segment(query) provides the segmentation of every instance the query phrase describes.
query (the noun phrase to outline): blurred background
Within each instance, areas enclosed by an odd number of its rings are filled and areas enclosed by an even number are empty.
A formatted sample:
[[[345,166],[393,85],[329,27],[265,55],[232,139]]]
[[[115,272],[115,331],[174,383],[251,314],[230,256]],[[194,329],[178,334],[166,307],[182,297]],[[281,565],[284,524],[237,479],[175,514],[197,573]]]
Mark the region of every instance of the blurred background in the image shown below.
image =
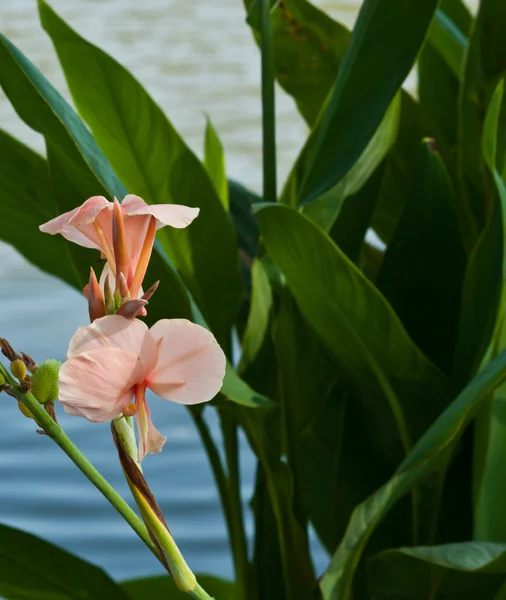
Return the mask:
[[[80,34],[116,58],[134,74],[158,102],[189,145],[200,157],[207,112],[224,143],[228,176],[259,192],[261,184],[261,144],[260,55],[248,28],[241,0],[223,0],[213,3],[202,0],[143,0],[51,0],[51,5]],[[2,395],[0,449],[0,521],[35,533],[103,566],[112,576],[122,579],[160,572],[160,566],[119,516],[49,439],[36,434],[34,424],[19,413],[15,403]],[[154,398],[151,403],[157,428],[169,438],[161,456],[146,458],[144,470],[176,539],[193,570],[233,577],[224,523],[207,460],[189,417],[183,408]],[[87,323],[87,308],[83,297],[59,281],[34,269],[5,244],[0,243],[0,335],[39,361],[51,357],[63,359],[69,339],[79,325]],[[39,24],[35,0],[0,0],[0,30],[27,55],[66,98],[70,98],[51,43]],[[61,416],[66,431],[109,481],[127,497],[127,490],[117,463],[108,425],[93,425],[80,418]],[[279,182],[283,182],[308,132],[291,99],[279,90],[277,97]],[[43,154],[42,138],[22,124],[0,91],[0,126]],[[352,0],[338,2],[318,0],[314,3],[351,28],[361,2]],[[243,440],[243,497],[247,503],[251,492],[254,464]],[[322,550],[315,553],[319,571],[326,562]],[[405,84],[414,93],[416,82],[413,74]],[[467,2],[473,9],[476,1]]]

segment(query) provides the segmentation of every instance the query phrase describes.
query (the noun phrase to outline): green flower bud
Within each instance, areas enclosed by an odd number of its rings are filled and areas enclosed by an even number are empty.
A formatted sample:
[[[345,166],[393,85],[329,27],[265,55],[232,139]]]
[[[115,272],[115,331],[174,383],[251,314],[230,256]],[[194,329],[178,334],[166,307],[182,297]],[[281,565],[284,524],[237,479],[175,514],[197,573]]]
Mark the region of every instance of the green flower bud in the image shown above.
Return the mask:
[[[22,382],[27,374],[27,369],[25,364],[21,359],[17,359],[11,362],[10,369],[13,375],[21,382]]]
[[[31,392],[40,403],[44,404],[50,401],[54,401],[58,399],[59,392],[58,389],[58,375],[61,364],[62,363],[54,359],[48,359],[40,365],[31,377]]]
[[[0,388],[6,384],[6,381],[3,375],[0,372]]]

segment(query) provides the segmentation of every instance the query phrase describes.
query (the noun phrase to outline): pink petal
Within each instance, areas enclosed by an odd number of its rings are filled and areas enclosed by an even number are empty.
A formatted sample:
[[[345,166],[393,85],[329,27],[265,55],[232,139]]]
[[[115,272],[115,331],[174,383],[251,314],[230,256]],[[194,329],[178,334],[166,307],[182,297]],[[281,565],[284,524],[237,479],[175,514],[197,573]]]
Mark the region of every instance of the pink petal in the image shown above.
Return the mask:
[[[83,416],[93,422],[103,422],[108,421],[121,413],[122,409],[129,404],[133,396],[133,387],[132,374],[135,370],[138,359],[137,355],[117,348],[101,348],[72,357],[63,363],[59,375],[59,399],[68,414]]]
[[[159,352],[157,364],[148,377],[147,382],[148,387],[156,394],[165,399],[184,404],[196,404],[211,400],[220,391],[225,371],[226,357],[214,337],[209,331],[184,319],[165,319],[157,322],[150,330],[154,339],[159,341]]]
[[[94,240],[90,239],[73,226],[69,225],[70,221],[80,209],[78,206],[77,208],[63,214],[47,222],[39,227],[40,232],[51,234],[51,235],[60,234],[66,239],[81,246],[100,250],[100,246]]]
[[[102,196],[95,196],[86,200],[71,219],[69,224],[94,243],[97,248],[104,252],[103,245],[97,234],[94,224],[95,220],[99,224],[103,231],[106,239],[110,247],[112,247],[112,203]]]
[[[148,454],[153,454],[161,452],[167,438],[159,433],[152,423],[149,407],[146,400],[139,402],[138,410],[136,414],[136,419],[139,439],[138,444],[138,453],[139,463]]]
[[[112,208],[112,204],[104,196],[93,196],[86,200],[77,210],[68,223],[75,226],[80,225],[85,225],[93,223],[98,216],[100,212],[106,208]]]
[[[157,229],[167,225],[177,228],[186,228],[198,215],[200,209],[176,204],[157,204],[149,205],[138,196],[129,195],[124,198],[122,203],[122,207],[124,214],[129,216],[148,215],[154,216],[157,220]]]
[[[79,328],[71,339],[67,353],[68,359],[86,352],[94,351],[98,349],[110,349],[117,348],[137,356],[136,371],[137,381],[141,382],[156,364],[158,353],[157,345],[145,324],[141,321],[136,319],[132,320],[119,315],[109,315],[96,320],[90,325]]]

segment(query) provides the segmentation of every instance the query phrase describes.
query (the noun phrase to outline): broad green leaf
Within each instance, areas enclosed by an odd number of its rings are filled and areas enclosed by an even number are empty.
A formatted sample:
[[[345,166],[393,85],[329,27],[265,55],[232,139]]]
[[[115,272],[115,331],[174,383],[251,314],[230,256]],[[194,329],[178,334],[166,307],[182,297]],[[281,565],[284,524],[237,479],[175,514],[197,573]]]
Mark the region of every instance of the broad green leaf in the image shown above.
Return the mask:
[[[256,392],[242,379],[239,376],[227,360],[226,370],[221,393],[227,398],[238,404],[248,407],[267,407],[272,406],[272,402],[264,396]]]
[[[459,323],[460,301],[466,264],[466,255],[461,239],[455,208],[455,199],[451,181],[433,140],[429,139],[423,142],[414,172],[406,206],[385,253],[376,284],[389,301],[414,341],[434,363],[447,373],[451,371]]]
[[[238,309],[242,294],[237,255],[237,242],[231,222],[205,169],[146,91],[128,71],[108,55],[78,35],[41,0],[39,6],[42,23],[54,43],[71,92],[79,111],[90,127],[98,143],[130,192],[140,195],[149,203],[175,203],[199,207],[202,211],[191,227],[179,230],[165,229],[159,233],[160,242],[192,293],[221,344],[228,349],[230,330]]]
[[[506,542],[506,527],[503,523],[504,505],[503,499],[506,488],[501,474],[506,465],[505,413],[506,390],[505,386],[500,386],[491,398],[488,410],[483,410],[478,421],[476,440],[476,456],[474,468],[475,486],[475,537],[482,540]],[[501,200],[503,220],[506,209],[506,187],[497,168],[497,143],[501,110],[504,94],[504,79],[498,85],[491,99],[486,115],[483,136],[483,156],[495,182],[498,195]],[[503,274],[501,309],[498,316],[491,352],[492,356],[505,347],[505,336],[504,305],[506,292]]]
[[[344,202],[351,196],[357,193],[367,182],[393,146],[397,137],[401,108],[401,94],[397,94],[385,115],[380,125],[362,154],[354,165],[338,184],[312,203],[304,205],[303,213],[327,231],[331,229],[337,218]],[[310,137],[310,142],[302,151],[299,159],[304,163],[304,157],[310,153],[311,149],[310,144],[314,137]],[[302,165],[296,163],[292,176],[298,171],[301,172]]]
[[[186,600],[190,597],[186,593],[179,591],[173,580],[170,576],[159,576],[125,581],[120,584],[129,599],[130,600]],[[237,600],[237,594],[234,583],[223,579],[208,575],[201,575],[197,574],[196,576],[199,583],[210,596],[214,597],[218,600]]]
[[[314,124],[326,97],[333,84],[350,37],[350,31],[306,0],[286,0],[274,3],[271,16],[274,46],[276,78],[285,91],[293,97],[302,116],[310,126]],[[255,38],[259,42],[258,23],[249,22],[254,29]],[[244,0],[246,10],[251,10],[255,0]]]
[[[45,136],[51,184],[56,203],[50,198],[45,198],[53,216],[79,206],[86,198],[98,194],[121,197],[127,193],[86,127],[72,108],[26,57],[10,42],[0,34],[0,84],[16,111],[27,125]],[[161,254],[153,253],[147,279],[150,284],[160,278],[160,287],[150,301],[149,318],[176,317],[188,317],[190,311],[187,295],[183,294],[178,279]],[[68,244],[68,248],[75,264],[91,264],[99,257],[95,251],[87,251],[74,244]],[[76,279],[74,285],[81,291],[82,287]],[[165,293],[171,302],[166,304]],[[53,268],[47,265],[46,270]]]
[[[354,574],[368,540],[378,525],[397,501],[419,484],[440,470],[445,468],[462,434],[490,393],[506,380],[506,352],[503,352],[480,372],[438,418],[420,439],[389,481],[369,498],[355,509],[346,533],[321,581],[321,588],[324,600],[350,600],[352,592],[352,585]]]
[[[76,262],[77,253],[71,254],[69,250],[69,243],[61,236],[55,237],[42,234],[38,226],[55,216],[55,205],[47,161],[39,155],[0,129],[0,185],[2,192],[0,199],[0,207],[2,211],[2,218],[0,222],[0,238],[11,245],[34,265],[81,290],[87,282],[89,271],[88,260],[91,254],[85,251],[81,252],[82,261]]]
[[[79,558],[52,544],[32,535],[5,525],[0,525],[0,595],[8,600],[127,600],[128,596],[122,590],[103,570]]]
[[[460,175],[465,184],[466,201],[475,218],[478,231],[483,228],[492,209],[493,195],[493,183],[481,152],[481,138],[488,99],[492,94],[499,76],[506,71],[506,37],[504,33],[504,23],[506,23],[506,4],[501,0],[482,0],[479,5],[479,9],[472,32],[466,56],[465,75],[460,92],[459,115],[459,133],[458,158]]]
[[[435,546],[404,548],[385,551],[372,558],[369,563],[369,586],[372,596],[378,600],[387,600],[400,598],[430,598],[443,597],[448,600],[493,600],[503,584],[506,576],[506,546],[500,544],[490,543],[464,542]]]
[[[260,260],[256,259],[251,270],[252,283],[252,287],[250,309],[244,335],[242,341],[242,352],[239,370],[243,370],[251,362],[252,362],[262,346],[265,336],[268,330],[270,315],[273,301],[271,288],[265,268]]]
[[[336,379],[335,366],[312,329],[305,322],[286,289],[275,321],[273,336],[277,359],[283,433],[287,448],[287,459],[293,473],[296,488],[299,492],[295,501],[304,519],[310,519],[328,550],[334,550],[337,539],[334,514],[341,508],[337,499],[336,460],[342,437],[334,434],[343,417],[343,403],[339,404],[335,398],[326,403]],[[324,430],[321,440],[319,427],[315,423],[322,412],[326,412],[327,423],[331,423],[333,434],[329,445],[335,452],[329,452]]]
[[[334,356],[345,376],[353,382],[355,389],[361,389],[365,382],[373,380],[386,398],[394,416],[398,431],[405,447],[409,446],[409,439],[416,429],[415,438],[423,429],[421,424],[435,408],[441,400],[434,391],[442,392],[444,377],[413,343],[387,301],[321,229],[295,210],[284,205],[264,206],[257,213],[264,242],[270,256],[283,274],[302,313]],[[425,385],[431,385],[433,408],[429,410],[429,403],[424,399],[424,418],[419,414],[405,418],[404,411],[416,411],[420,406],[414,397]],[[404,394],[410,388],[409,401],[400,404],[394,389]]]
[[[467,35],[472,22],[472,18],[462,0],[444,0],[438,10],[428,33],[427,41],[418,59],[418,97],[421,103],[439,129],[446,143],[451,147],[456,145],[458,137],[458,121],[457,108],[460,82],[463,76],[465,54],[468,42]],[[440,143],[439,137],[436,137],[436,144]]]
[[[436,11],[434,19],[428,31],[427,38],[427,42],[433,46],[446,63],[455,77],[460,80],[462,77],[462,70],[465,53],[467,49],[467,38],[465,34],[452,19],[442,9]]]
[[[417,0],[406,0],[393,6],[390,0],[365,0],[360,11],[349,45],[334,86],[324,110],[319,119],[319,129],[315,144],[308,161],[308,167],[300,194],[300,203],[305,204],[317,198],[337,184],[359,158],[372,137],[399,88],[411,69],[422,44],[438,3],[438,0],[427,0],[421,3]]]
[[[205,135],[204,154],[204,165],[219,197],[226,211],[228,211],[229,206],[228,185],[226,175],[224,150],[220,139],[209,118],[207,118]]]

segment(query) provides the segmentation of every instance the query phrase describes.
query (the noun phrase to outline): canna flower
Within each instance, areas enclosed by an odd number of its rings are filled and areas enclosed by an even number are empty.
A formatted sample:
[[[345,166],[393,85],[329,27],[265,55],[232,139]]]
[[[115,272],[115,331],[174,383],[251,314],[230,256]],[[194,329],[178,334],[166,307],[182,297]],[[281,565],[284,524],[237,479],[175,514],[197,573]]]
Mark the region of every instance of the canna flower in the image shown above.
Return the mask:
[[[168,225],[177,228],[186,228],[197,216],[200,209],[175,204],[149,205],[140,197],[133,195],[126,195],[121,204],[115,199],[112,203],[102,196],[94,196],[85,201],[82,205],[47,222],[39,227],[42,232],[54,235],[59,233],[68,240],[85,247],[97,249],[107,261],[109,268],[116,280],[116,288],[119,288],[120,272],[126,281],[130,298],[138,298],[154,244],[156,230]]]
[[[139,440],[139,461],[147,454],[160,452],[166,439],[154,428],[145,396],[147,387],[161,398],[182,404],[199,404],[210,400],[220,391],[225,371],[225,355],[211,333],[202,327],[183,319],[160,320],[150,329],[139,319],[128,319],[119,315],[111,315],[97,319],[90,325],[79,328],[70,341],[67,357],[59,372],[59,399],[68,414],[82,416],[93,422],[103,422],[111,420],[123,414],[136,417]]]

